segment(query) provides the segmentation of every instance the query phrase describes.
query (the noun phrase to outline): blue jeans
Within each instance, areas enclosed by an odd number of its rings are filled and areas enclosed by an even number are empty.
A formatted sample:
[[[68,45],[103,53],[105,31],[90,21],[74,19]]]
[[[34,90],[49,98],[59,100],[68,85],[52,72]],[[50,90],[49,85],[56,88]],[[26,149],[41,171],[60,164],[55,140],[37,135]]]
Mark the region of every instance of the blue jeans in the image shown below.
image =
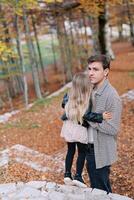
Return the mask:
[[[110,172],[110,166],[106,166],[102,168],[96,169],[95,159],[94,148],[92,144],[92,146],[90,145],[87,149],[86,153],[86,157],[87,163],[86,162],[87,170],[89,177],[92,189],[93,188],[101,189],[103,190],[108,192],[106,193],[112,192],[109,178]]]

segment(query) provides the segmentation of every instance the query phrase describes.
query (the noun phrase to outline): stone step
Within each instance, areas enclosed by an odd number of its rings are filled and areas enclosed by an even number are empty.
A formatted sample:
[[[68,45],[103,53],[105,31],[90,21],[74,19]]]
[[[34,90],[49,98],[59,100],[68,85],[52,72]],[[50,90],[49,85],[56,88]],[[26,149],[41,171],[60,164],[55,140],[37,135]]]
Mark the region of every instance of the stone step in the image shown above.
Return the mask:
[[[0,167],[7,165],[10,161],[15,161],[15,162],[24,164],[33,169],[43,172],[54,172],[52,171],[62,172],[64,169],[64,158],[65,150],[61,151],[62,153],[55,154],[50,156],[42,153],[40,153],[37,151],[35,151],[25,146],[18,144],[17,144],[8,149],[4,150],[0,152]]]
[[[19,182],[15,183],[1,184],[0,187],[0,199],[3,200],[25,200],[23,199],[32,200],[132,200],[131,198],[117,194],[111,193],[107,195],[105,191],[97,189],[87,188],[80,188],[76,186],[71,186],[56,184],[55,182],[39,181],[32,181],[27,183]]]

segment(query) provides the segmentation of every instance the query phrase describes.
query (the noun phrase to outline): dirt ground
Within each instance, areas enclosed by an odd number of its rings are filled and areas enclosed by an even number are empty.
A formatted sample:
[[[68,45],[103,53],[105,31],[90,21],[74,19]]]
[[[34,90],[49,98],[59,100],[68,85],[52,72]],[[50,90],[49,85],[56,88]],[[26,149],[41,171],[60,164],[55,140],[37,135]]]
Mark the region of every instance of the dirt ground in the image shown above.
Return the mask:
[[[57,97],[49,101],[39,103],[32,108],[28,110],[23,110],[11,118],[8,123],[4,124],[0,124],[0,149],[2,150],[16,144],[21,144],[45,154],[52,155],[58,152],[62,152],[65,146],[65,142],[60,138],[60,131],[62,123],[60,117],[63,111],[61,108],[61,102],[63,95],[62,94]],[[134,194],[133,173],[132,166],[134,166],[134,139],[133,135],[134,131],[134,101],[124,101],[123,106],[123,113],[122,117],[121,130],[119,134],[118,141],[118,145],[119,159],[117,163],[113,165],[111,172],[111,180],[113,187],[113,192],[128,196],[132,198]],[[109,78],[112,84],[118,91],[120,95],[134,88],[134,49],[128,42],[118,43],[113,43],[113,48],[116,55],[116,60],[113,61],[111,65],[111,70]],[[55,173],[41,173],[30,168],[25,165],[19,164],[14,162],[9,164],[7,172],[4,168],[0,169],[0,183],[3,183],[11,181],[19,181],[40,180],[47,178],[47,180],[54,181],[59,183],[63,183],[63,174]],[[47,89],[52,92],[58,89],[61,85],[60,81],[63,78],[58,74],[54,74],[51,70],[50,77],[55,80]],[[88,179],[86,171],[84,176],[86,183],[88,183]]]

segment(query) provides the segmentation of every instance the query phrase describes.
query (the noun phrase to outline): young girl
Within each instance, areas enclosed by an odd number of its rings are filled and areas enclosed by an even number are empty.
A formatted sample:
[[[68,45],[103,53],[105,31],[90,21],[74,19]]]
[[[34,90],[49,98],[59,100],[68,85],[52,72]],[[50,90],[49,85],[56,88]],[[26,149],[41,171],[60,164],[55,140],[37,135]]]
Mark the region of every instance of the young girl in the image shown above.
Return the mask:
[[[88,77],[87,74],[83,73],[77,73],[73,78],[72,82],[72,86],[68,94],[65,95],[62,103],[62,107],[65,108],[65,113],[62,117],[61,119],[64,120],[71,120],[75,124],[79,124],[87,128],[89,127],[89,125],[87,121],[91,121],[95,122],[102,123],[102,119],[103,120],[111,119],[111,114],[107,112],[102,113],[93,113],[89,111],[90,109],[90,105],[89,105],[91,93],[92,91],[92,85],[91,85]],[[66,141],[68,149],[65,161],[64,183],[68,185],[76,185],[82,187],[87,187],[83,180],[82,175],[85,159],[86,154],[86,150],[87,144],[83,143],[77,141],[73,142]],[[78,155],[76,163],[76,173],[73,179],[72,176],[71,170],[74,156],[76,148],[76,145],[78,150]],[[63,133],[61,133],[61,136],[64,137]],[[69,129],[71,127],[68,127],[68,131]]]

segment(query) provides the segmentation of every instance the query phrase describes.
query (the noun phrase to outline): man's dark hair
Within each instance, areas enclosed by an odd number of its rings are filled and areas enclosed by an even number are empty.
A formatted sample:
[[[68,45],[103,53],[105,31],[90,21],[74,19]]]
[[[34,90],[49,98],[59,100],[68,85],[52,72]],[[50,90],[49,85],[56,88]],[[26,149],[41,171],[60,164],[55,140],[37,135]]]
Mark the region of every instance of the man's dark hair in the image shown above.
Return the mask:
[[[100,54],[96,55],[93,55],[89,57],[87,61],[89,65],[90,64],[94,62],[101,62],[103,67],[103,69],[109,68],[110,70],[110,61],[111,61],[110,57],[107,56],[103,54],[98,55]]]

